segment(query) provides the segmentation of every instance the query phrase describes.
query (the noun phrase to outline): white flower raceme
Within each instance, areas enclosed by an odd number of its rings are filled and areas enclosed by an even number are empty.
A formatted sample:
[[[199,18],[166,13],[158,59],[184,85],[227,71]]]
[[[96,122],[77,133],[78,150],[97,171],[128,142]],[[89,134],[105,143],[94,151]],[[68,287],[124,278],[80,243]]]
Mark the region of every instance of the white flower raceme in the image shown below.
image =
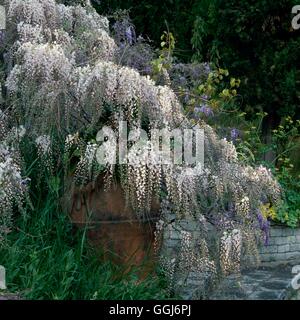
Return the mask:
[[[72,6],[68,7],[63,5],[57,5],[57,18],[59,22],[59,26],[68,34],[71,34],[71,38],[75,41],[74,49],[76,52],[76,61],[81,65],[94,62],[98,59],[109,61],[113,60],[117,49],[115,42],[109,35],[109,22],[107,18],[99,15],[91,8],[88,10],[80,6]]]
[[[92,67],[80,68],[74,71],[78,77],[77,84],[76,93],[79,102],[89,113],[95,112],[94,116],[91,114],[91,119],[93,119],[98,112],[100,116],[104,104],[109,104],[123,108],[125,115],[127,121],[134,122],[139,118],[146,115],[152,122],[157,121],[167,121],[172,124],[179,123],[184,120],[180,104],[179,104],[173,91],[169,88],[155,86],[154,82],[147,77],[141,76],[137,71],[125,67],[121,67],[111,62],[98,61],[92,69]],[[116,112],[120,112],[119,108]]]
[[[39,25],[26,24],[26,23],[22,21],[17,26],[17,30],[19,37],[19,39],[20,43],[24,43],[28,42],[35,43],[43,43],[45,40],[44,36],[42,33],[42,27]]]
[[[44,135],[42,136],[38,136],[40,137],[36,138],[36,143],[38,147],[42,154],[46,154],[50,152],[51,148],[51,140],[50,136]]]
[[[179,123],[184,120],[181,107],[173,91],[167,87],[157,87],[151,79],[142,76],[132,69],[119,66],[111,62],[114,54],[114,41],[108,34],[108,22],[106,18],[101,17],[92,9],[87,10],[81,7],[66,7],[62,5],[51,6],[46,0],[41,0],[36,4],[37,8],[32,17],[32,22],[29,18],[30,14],[33,9],[35,1],[24,2],[14,1],[10,3],[9,15],[12,20],[18,20],[19,46],[15,55],[16,63],[7,80],[6,84],[9,92],[16,95],[16,104],[19,93],[25,94],[29,107],[36,109],[36,101],[40,97],[40,103],[45,112],[41,110],[41,117],[48,117],[53,111],[53,103],[57,104],[57,97],[63,94],[64,98],[60,110],[63,114],[61,119],[71,123],[65,117],[72,117],[70,113],[75,112],[77,117],[96,123],[103,112],[103,104],[115,104],[126,108],[126,118],[131,119],[138,114],[140,118],[145,112],[151,121],[167,121],[171,123],[175,120]],[[52,8],[55,17],[49,22],[47,12],[48,5]],[[80,66],[75,66],[75,61],[80,62]],[[28,88],[24,90],[24,82]],[[35,110],[29,114],[36,114]],[[55,28],[52,26],[55,19]],[[82,111],[86,116],[81,116]],[[82,40],[82,45],[78,45]],[[42,99],[47,96],[47,100]],[[31,97],[35,101],[30,101]],[[45,109],[49,107],[49,112]],[[45,38],[48,42],[44,43]],[[40,117],[37,117],[39,123]]]
[[[0,209],[0,244],[4,237],[9,232],[12,225],[11,220],[14,206],[22,207],[22,203],[27,191],[27,185],[28,179],[23,179],[22,174],[19,151],[17,149],[18,145],[25,133],[25,129],[22,127],[9,129],[4,121],[4,117],[0,115],[0,125],[4,130],[0,132]]]
[[[9,3],[8,16],[9,20],[17,25],[20,22],[24,22],[33,25],[45,26],[46,25],[51,27],[55,27],[56,21],[56,4],[54,0],[49,0],[45,1],[41,0],[10,0]]]
[[[98,147],[98,145],[94,143],[87,143],[86,147],[76,168],[75,175],[75,179],[77,184],[85,184],[92,181],[96,180],[98,176],[101,171],[101,167],[97,161],[96,155]]]
[[[74,144],[76,144],[77,140],[78,142],[79,137],[78,132],[75,134],[70,134],[66,137],[65,144],[70,146]]]
[[[64,50],[60,45],[50,44],[44,44],[36,45],[29,42],[24,44],[19,50],[19,54],[22,55],[21,62],[22,60],[22,70],[24,73],[31,74],[28,77],[39,79],[39,80],[44,82],[61,81],[66,81],[70,75],[74,61],[66,56]]]
[[[223,274],[227,274],[233,271],[238,273],[240,270],[240,261],[242,249],[242,235],[241,231],[237,229],[234,229],[230,232],[224,232],[221,238],[221,242],[220,251],[221,255],[220,260],[221,267]]]

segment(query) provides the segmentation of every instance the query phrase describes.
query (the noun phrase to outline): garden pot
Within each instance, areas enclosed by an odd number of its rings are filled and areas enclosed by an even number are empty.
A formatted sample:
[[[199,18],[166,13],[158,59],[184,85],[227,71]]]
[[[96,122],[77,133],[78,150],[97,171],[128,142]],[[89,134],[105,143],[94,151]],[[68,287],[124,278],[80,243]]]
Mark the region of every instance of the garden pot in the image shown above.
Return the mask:
[[[95,183],[91,183],[83,188],[76,188],[71,180],[72,186],[68,192],[70,194],[69,213],[72,223],[78,227],[87,227],[87,234],[88,238],[94,246],[100,250],[105,259],[111,260],[118,264],[122,264],[130,267],[132,266],[141,268],[142,273],[148,272],[153,268],[154,258],[153,248],[154,240],[154,229],[159,211],[159,203],[153,203],[150,213],[145,220],[138,219],[133,209],[127,205],[123,190],[119,184],[112,185],[109,190],[104,190],[103,179],[99,178]]]

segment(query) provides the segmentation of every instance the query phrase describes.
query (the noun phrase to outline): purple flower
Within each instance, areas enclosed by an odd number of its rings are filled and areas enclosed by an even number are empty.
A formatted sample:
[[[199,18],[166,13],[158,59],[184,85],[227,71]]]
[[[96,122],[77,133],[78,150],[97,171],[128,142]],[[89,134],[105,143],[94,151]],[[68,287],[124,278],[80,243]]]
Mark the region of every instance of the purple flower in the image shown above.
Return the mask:
[[[148,65],[149,66],[145,66],[144,71],[145,74],[151,74],[152,70],[150,66]]]
[[[0,44],[1,46],[4,42],[5,38],[5,34],[4,30],[0,30]]]
[[[125,35],[127,40],[130,45],[131,45],[135,42],[136,38],[134,30],[132,26],[130,26],[126,28]]]
[[[186,85],[187,83],[187,81],[185,77],[183,76],[182,75],[179,79],[180,84],[182,85]]]
[[[128,17],[123,17],[123,19],[117,21],[113,26],[116,43],[120,45],[123,42],[130,44],[128,45],[133,45],[136,41],[136,35],[135,30]]]
[[[234,128],[231,130],[230,136],[231,134],[231,138],[234,142],[240,135],[240,131],[238,129]]]
[[[263,231],[265,236],[265,240],[264,243],[266,246],[269,245],[270,229],[270,221],[266,220],[265,221],[263,228]]]
[[[270,229],[270,221],[264,218],[260,211],[259,211],[257,215],[258,223],[259,223],[259,227],[263,233],[264,235],[264,242],[265,246],[269,245]]]
[[[24,179],[23,179],[21,183],[23,184],[21,185],[28,185],[30,183],[31,179],[30,178],[26,178]]]
[[[260,211],[257,215],[257,218],[259,223],[259,227],[262,228],[263,224],[263,221],[264,219]]]
[[[203,64],[204,68],[204,70],[208,75],[211,71],[211,69],[209,63],[205,63]]]
[[[186,93],[184,97],[184,102],[187,103],[188,103],[188,102],[190,98],[189,93]]]
[[[205,106],[200,106],[202,107],[198,108],[199,112],[203,113],[204,114],[208,117],[213,117],[214,115],[214,113],[212,109],[204,105]]]

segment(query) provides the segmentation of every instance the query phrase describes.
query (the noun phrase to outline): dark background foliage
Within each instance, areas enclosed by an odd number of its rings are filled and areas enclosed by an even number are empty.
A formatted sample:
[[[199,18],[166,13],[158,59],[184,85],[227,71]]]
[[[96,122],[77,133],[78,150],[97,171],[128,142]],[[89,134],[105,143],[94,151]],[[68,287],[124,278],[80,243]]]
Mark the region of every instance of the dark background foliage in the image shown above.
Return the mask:
[[[195,18],[195,13],[193,9],[194,5],[197,1],[193,0],[110,0],[103,0],[99,1],[92,1],[94,6],[100,13],[107,14],[111,14],[118,9],[130,9],[130,15],[136,27],[137,33],[147,37],[153,41],[156,47],[159,47],[160,43],[160,38],[163,32],[168,29],[173,33],[176,39],[176,55],[185,61],[189,60],[193,54],[192,49],[191,41],[193,25]]]
[[[297,4],[297,0],[261,0],[257,1],[249,0],[153,0],[102,0],[93,2],[100,13],[111,13],[117,9],[130,9],[130,15],[136,27],[137,32],[147,36],[159,47],[161,34],[167,29],[166,24],[176,39],[176,54],[181,60],[188,61],[192,56],[195,61],[209,61],[229,70],[231,75],[242,80],[241,93],[243,100],[243,108],[247,111],[260,109],[270,113],[266,120],[267,127],[272,127],[278,124],[282,116],[286,115],[299,116],[300,94],[299,88],[300,80],[300,32],[291,29],[291,10],[293,5]]]
[[[267,119],[273,122],[279,122],[281,117],[285,115],[299,116],[300,94],[299,88],[300,80],[300,32],[292,29],[291,24],[292,17],[291,10],[296,1],[289,0],[262,0],[258,1],[248,0],[241,1],[235,0],[214,0],[212,1],[198,1],[197,16],[194,27],[192,42],[196,52],[194,56],[197,60],[209,60],[229,69],[231,74],[239,78],[243,81],[240,92],[243,97],[245,108],[260,107],[270,115]]]

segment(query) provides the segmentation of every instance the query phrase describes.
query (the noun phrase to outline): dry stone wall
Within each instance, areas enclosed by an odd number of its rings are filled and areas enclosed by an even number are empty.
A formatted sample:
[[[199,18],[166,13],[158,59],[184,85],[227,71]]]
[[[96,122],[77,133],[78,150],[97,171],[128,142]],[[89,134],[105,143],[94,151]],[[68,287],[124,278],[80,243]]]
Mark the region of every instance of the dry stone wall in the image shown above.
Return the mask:
[[[279,226],[273,226],[270,232],[270,236],[269,245],[260,247],[260,256],[262,264],[276,264],[285,263],[293,261],[300,261],[300,228],[290,228]]]

